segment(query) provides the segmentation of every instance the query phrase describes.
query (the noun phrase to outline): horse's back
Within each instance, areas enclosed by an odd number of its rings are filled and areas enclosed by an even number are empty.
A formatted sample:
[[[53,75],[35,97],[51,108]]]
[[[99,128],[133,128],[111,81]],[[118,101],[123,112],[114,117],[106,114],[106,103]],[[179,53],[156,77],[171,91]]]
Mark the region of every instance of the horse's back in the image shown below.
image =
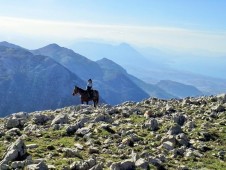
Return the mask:
[[[93,90],[94,97],[99,97],[99,93],[98,90]]]

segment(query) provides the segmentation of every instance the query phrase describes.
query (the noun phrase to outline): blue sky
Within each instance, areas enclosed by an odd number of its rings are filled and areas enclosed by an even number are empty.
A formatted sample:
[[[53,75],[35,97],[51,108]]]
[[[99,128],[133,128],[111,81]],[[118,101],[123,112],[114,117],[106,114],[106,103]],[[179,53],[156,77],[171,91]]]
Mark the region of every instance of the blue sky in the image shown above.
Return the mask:
[[[181,51],[204,51],[219,54],[226,54],[226,0],[6,0],[0,0],[0,41],[8,41],[29,48],[37,48],[45,45],[49,43],[58,43],[66,46],[76,40],[85,38],[92,39],[100,39],[113,42],[125,42],[139,46],[149,46],[159,48],[164,48]]]

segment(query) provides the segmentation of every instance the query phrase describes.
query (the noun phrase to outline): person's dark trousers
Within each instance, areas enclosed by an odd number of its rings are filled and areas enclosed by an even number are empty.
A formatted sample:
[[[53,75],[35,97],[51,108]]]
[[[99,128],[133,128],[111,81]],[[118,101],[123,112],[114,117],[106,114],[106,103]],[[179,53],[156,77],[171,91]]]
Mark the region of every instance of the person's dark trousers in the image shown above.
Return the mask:
[[[88,97],[91,98],[92,98],[92,92],[91,87],[87,87]]]

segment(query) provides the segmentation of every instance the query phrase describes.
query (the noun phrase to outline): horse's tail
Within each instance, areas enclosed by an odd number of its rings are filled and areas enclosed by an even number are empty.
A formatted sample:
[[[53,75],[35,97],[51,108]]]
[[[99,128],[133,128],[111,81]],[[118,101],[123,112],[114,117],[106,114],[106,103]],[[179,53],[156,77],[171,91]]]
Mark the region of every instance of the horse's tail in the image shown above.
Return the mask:
[[[97,97],[97,105],[99,102],[99,93],[96,89]]]
[[[96,89],[95,91],[96,95],[96,106],[99,102],[99,93]]]

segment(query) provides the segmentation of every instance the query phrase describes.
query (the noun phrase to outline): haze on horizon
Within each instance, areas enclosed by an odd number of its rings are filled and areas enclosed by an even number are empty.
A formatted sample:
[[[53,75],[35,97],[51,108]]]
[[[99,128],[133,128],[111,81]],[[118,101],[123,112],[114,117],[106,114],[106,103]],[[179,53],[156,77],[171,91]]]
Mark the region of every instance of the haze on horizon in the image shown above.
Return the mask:
[[[215,1],[209,0],[192,0],[188,1],[182,0],[162,0],[158,1],[152,0],[125,0],[116,2],[115,0],[94,0],[76,0],[72,1],[50,0],[7,0],[9,1],[0,0],[0,41],[7,41],[27,48],[34,49],[52,43],[59,43],[60,45],[67,46],[80,39],[94,39],[117,43],[125,42],[134,45],[146,47],[148,46],[160,49],[166,49],[174,51],[179,51],[195,53],[200,52],[215,54],[218,56],[224,56],[226,53],[226,1],[222,0]]]

